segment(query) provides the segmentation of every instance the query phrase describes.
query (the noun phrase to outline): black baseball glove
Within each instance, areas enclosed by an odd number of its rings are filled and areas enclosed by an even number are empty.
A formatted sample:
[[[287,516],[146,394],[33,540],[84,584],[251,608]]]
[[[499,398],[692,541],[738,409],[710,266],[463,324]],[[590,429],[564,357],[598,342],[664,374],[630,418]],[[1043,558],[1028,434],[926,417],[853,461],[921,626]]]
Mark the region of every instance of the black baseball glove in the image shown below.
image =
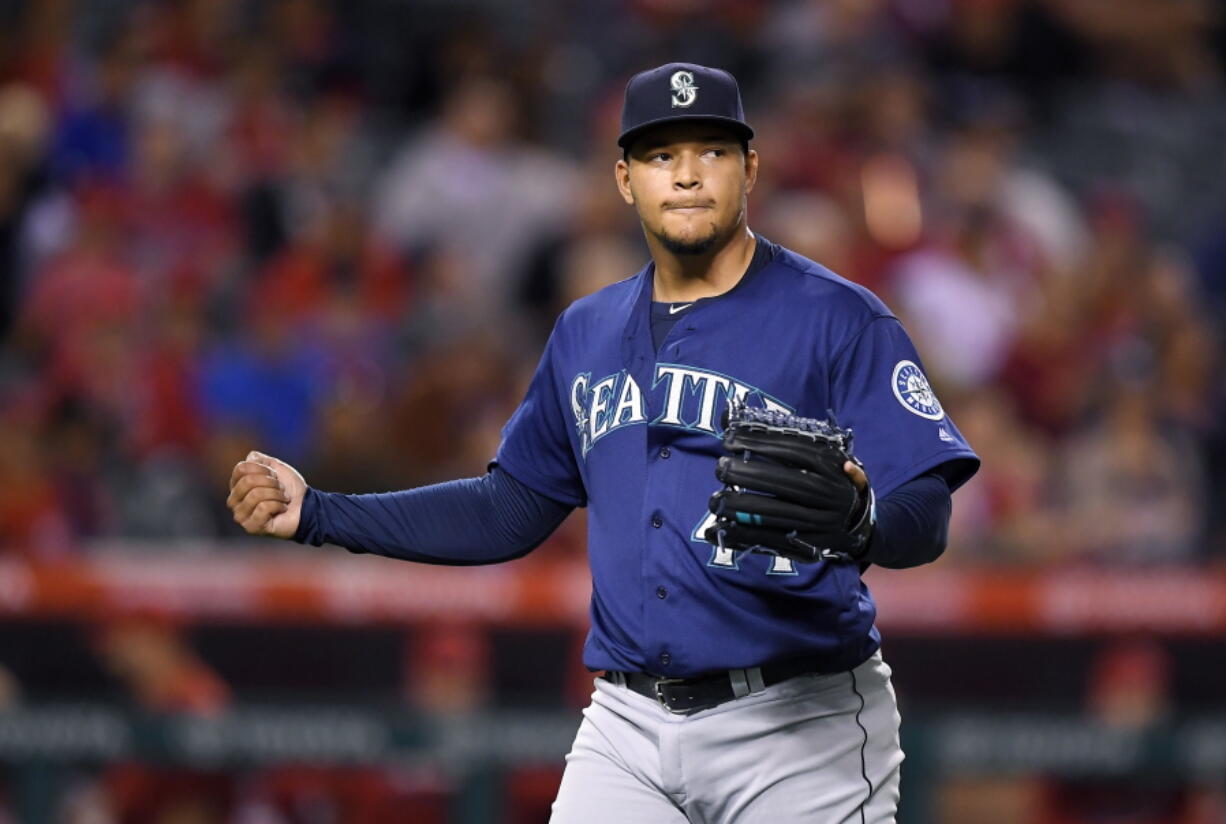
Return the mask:
[[[856,561],[865,554],[874,524],[875,506],[870,485],[862,493],[842,468],[848,459],[864,467],[851,453],[852,432],[829,422],[740,405],[730,408],[722,444],[730,454],[719,458],[715,475],[725,486],[710,497],[709,508],[718,520],[703,533],[706,540],[722,547],[781,555],[803,563],[824,560]]]

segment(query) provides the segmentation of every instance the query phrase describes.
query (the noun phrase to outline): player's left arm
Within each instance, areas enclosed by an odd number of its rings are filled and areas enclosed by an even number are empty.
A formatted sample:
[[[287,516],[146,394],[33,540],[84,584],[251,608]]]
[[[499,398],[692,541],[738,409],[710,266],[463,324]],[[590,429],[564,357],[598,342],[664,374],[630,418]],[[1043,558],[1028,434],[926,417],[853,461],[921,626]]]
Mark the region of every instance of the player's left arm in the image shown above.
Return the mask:
[[[904,483],[877,502],[873,530],[864,553],[857,560],[889,568],[906,568],[932,562],[939,558],[947,546],[949,522],[952,514],[952,498],[948,483],[939,468]],[[867,479],[862,470],[856,470],[866,484]],[[854,474],[852,481],[859,484]]]
[[[921,358],[900,322],[889,314],[879,314],[857,331],[836,358],[831,371],[832,403],[840,424],[854,430],[856,455],[863,467],[848,466],[852,483],[871,485],[876,495],[876,522],[861,561],[899,569],[930,562],[940,556],[947,543],[953,492],[974,474],[980,461],[945,411],[926,379]]]

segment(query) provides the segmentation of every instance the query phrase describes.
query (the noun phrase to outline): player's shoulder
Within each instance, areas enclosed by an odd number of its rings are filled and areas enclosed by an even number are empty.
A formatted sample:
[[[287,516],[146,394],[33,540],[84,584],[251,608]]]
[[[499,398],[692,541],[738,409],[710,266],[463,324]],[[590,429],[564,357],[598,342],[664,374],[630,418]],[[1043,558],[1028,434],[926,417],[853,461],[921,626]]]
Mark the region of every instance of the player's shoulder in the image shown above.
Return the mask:
[[[807,306],[810,300],[835,311],[847,318],[862,318],[866,321],[874,317],[894,317],[893,313],[879,297],[869,289],[838,274],[819,263],[782,246],[777,246],[771,267],[776,276],[788,278],[792,281],[789,285],[799,298],[801,304]]]

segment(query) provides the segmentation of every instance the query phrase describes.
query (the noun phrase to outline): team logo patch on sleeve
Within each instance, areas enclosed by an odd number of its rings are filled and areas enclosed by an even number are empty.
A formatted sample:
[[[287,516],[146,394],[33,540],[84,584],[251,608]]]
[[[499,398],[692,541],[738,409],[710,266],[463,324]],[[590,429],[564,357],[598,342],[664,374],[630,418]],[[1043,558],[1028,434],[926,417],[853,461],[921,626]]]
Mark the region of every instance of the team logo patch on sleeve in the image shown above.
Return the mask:
[[[895,396],[904,407],[915,414],[934,421],[942,419],[945,413],[922,370],[912,361],[902,360],[894,368],[892,378],[892,386]]]

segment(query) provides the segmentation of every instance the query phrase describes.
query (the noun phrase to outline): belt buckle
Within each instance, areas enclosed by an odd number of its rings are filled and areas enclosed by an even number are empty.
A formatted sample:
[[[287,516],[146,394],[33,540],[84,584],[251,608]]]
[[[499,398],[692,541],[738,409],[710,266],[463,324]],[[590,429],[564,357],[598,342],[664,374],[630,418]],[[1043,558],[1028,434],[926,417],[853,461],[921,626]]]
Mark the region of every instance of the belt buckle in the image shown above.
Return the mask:
[[[653,688],[657,699],[663,708],[671,713],[680,714],[685,714],[686,711],[678,711],[673,709],[670,705],[661,688],[670,685],[683,683],[687,679],[672,677],[658,678],[654,683]]]

